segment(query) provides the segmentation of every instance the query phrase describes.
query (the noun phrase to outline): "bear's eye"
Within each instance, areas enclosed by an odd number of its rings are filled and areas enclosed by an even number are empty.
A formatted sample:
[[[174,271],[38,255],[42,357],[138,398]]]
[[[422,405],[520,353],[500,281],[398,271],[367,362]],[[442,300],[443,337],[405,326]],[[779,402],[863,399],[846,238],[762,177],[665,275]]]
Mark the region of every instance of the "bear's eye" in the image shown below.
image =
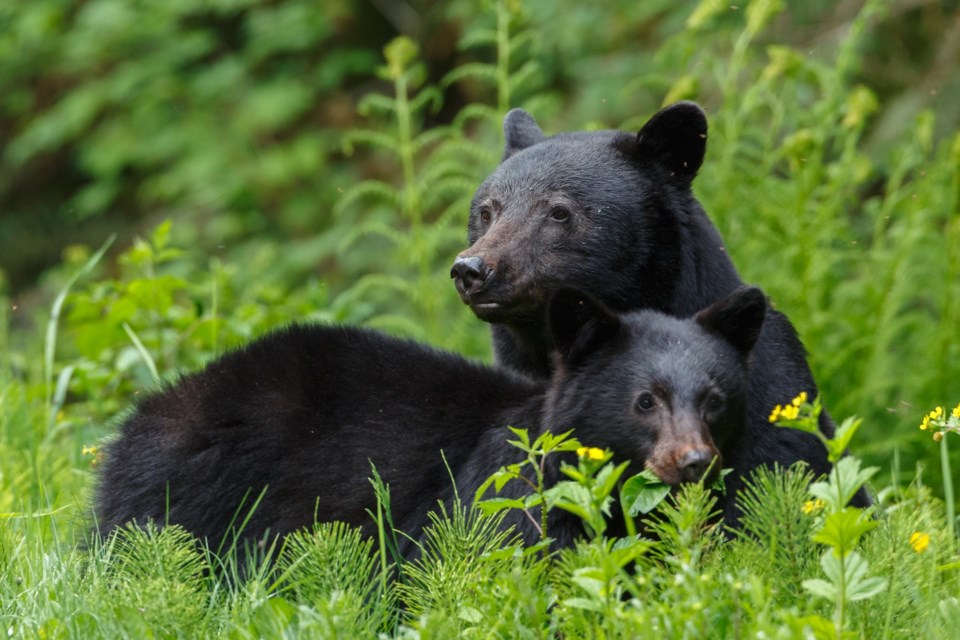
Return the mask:
[[[486,223],[490,222],[492,217],[492,213],[490,209],[486,207],[480,208],[479,217],[482,222]]]
[[[644,412],[648,412],[655,408],[656,404],[656,401],[652,393],[648,392],[644,392],[639,395],[635,403],[637,410]]]
[[[565,222],[569,219],[571,215],[570,211],[565,206],[558,205],[551,208],[550,213],[551,219],[557,222]]]
[[[723,398],[718,394],[714,393],[709,395],[706,399],[705,406],[707,410],[712,412],[717,411],[723,408],[724,403]]]

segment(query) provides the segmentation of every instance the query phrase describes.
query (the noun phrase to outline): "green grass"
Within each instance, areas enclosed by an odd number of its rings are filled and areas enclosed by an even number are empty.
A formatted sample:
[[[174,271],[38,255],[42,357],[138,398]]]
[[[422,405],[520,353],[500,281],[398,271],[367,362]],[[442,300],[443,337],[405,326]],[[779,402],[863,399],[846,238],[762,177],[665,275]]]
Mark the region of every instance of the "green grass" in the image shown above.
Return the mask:
[[[746,280],[762,286],[801,331],[827,407],[837,419],[856,414],[863,422],[848,448],[857,458],[879,469],[872,481],[879,496],[873,529],[862,533],[856,551],[885,588],[843,604],[843,625],[858,638],[949,638],[960,626],[960,568],[952,491],[944,490],[945,472],[960,463],[960,445],[950,432],[939,446],[917,425],[933,406],[957,404],[960,367],[960,136],[938,138],[931,113],[916,118],[887,152],[867,143],[867,132],[884,105],[855,80],[863,43],[887,6],[869,1],[836,51],[822,57],[761,42],[778,3],[754,2],[736,16],[707,1],[641,73],[585,74],[577,97],[549,94],[535,81],[555,63],[538,40],[536,18],[515,2],[491,2],[470,23],[460,50],[474,57],[440,84],[442,88],[465,83],[476,97],[443,126],[430,126],[444,93],[427,82],[415,46],[400,39],[385,50],[387,91],[364,101],[365,126],[340,138],[352,162],[381,164],[396,169],[346,188],[322,235],[301,244],[250,243],[234,258],[213,258],[189,240],[183,222],[166,223],[105,256],[79,245],[43,277],[47,297],[34,316],[12,308],[0,287],[0,631],[11,637],[534,637],[810,637],[836,637],[823,622],[836,619],[837,599],[814,597],[804,582],[824,579],[824,546],[813,540],[829,515],[810,512],[807,477],[792,473],[759,475],[743,497],[745,534],[727,538],[704,521],[709,499],[692,489],[658,516],[659,542],[591,540],[554,555],[518,548],[493,517],[457,508],[436,516],[422,560],[396,567],[389,553],[344,527],[328,524],[288,539],[275,564],[244,567],[210,554],[179,529],[132,531],[108,541],[91,540],[89,502],[98,445],[134,396],[282,323],[297,320],[367,324],[482,358],[490,356],[488,330],[459,303],[446,272],[464,242],[466,206],[474,187],[497,162],[499,120],[510,105],[530,107],[548,132],[596,126],[637,127],[660,102],[692,97],[707,106],[711,125],[707,160],[694,186]],[[612,98],[590,122],[565,119],[596,94]],[[315,261],[325,266],[305,279],[303,265]],[[918,531],[930,542],[917,552]]]

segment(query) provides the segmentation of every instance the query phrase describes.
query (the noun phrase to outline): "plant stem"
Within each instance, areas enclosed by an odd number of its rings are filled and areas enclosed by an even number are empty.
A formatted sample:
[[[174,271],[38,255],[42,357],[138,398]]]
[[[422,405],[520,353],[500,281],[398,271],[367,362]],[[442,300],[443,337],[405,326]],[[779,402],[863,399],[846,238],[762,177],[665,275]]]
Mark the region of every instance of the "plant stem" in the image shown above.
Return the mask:
[[[940,442],[940,446],[941,462],[946,510],[947,530],[951,554],[955,543],[955,522],[956,518],[954,492],[951,470],[949,453],[947,441],[949,434],[944,434]]]
[[[834,619],[834,625],[837,640],[842,640],[843,634],[845,611],[844,609],[846,596],[845,579],[845,555],[841,554],[839,562],[840,564],[840,572],[838,589],[837,604]]]

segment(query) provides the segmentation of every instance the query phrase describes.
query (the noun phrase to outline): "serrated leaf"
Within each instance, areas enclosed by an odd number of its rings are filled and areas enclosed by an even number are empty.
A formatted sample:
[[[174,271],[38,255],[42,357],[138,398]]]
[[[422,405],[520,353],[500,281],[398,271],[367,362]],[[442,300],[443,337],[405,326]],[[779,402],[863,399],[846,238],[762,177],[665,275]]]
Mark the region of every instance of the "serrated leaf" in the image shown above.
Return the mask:
[[[862,423],[861,419],[853,417],[848,417],[837,427],[834,438],[827,440],[827,446],[831,457],[831,461],[839,461],[848,447],[853,437]]]
[[[863,534],[877,527],[879,523],[865,518],[861,510],[853,507],[847,507],[826,517],[820,529],[813,536],[813,541],[833,547],[834,552],[842,556],[853,550],[856,546]]]
[[[520,443],[516,443],[510,440],[510,444],[524,449],[525,450],[529,450],[530,446],[530,442],[528,432],[526,429],[512,427],[512,426],[506,427],[520,439]]]
[[[802,582],[802,587],[813,595],[833,601],[836,597],[836,588],[830,583],[821,579],[809,579]]]
[[[859,459],[847,456],[843,458],[836,463],[825,481],[819,481],[810,485],[810,495],[823,500],[828,506],[827,512],[839,511],[845,508],[856,493],[877,471],[877,467],[860,468],[861,463]]]
[[[872,597],[883,591],[887,586],[888,582],[885,578],[877,577],[869,577],[864,579],[854,587],[848,588],[848,600],[853,601],[858,601]]]
[[[521,499],[503,498],[492,498],[476,502],[475,506],[481,510],[484,514],[490,514],[509,509],[524,509],[524,503]]]
[[[526,496],[523,500],[524,507],[528,509],[541,506],[540,505],[544,502],[545,496],[540,494],[535,493]]]
[[[845,596],[848,601],[863,600],[877,594],[886,587],[887,581],[881,578],[867,576],[869,566],[866,560],[856,552],[852,552],[844,559]]]
[[[591,501],[591,497],[588,489],[579,483],[570,481],[562,481],[545,491],[545,495],[549,506],[561,506],[568,504],[578,505],[583,508],[589,507]]]

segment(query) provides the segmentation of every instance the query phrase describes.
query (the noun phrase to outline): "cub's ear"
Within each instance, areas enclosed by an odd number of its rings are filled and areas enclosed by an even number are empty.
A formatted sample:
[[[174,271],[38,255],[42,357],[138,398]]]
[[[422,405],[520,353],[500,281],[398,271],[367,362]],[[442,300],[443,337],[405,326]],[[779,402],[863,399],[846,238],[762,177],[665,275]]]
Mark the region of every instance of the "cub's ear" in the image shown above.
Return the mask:
[[[757,287],[742,286],[729,295],[697,313],[695,317],[696,322],[708,331],[721,336],[745,355],[749,354],[758,340],[763,324],[767,307],[766,295]]]
[[[505,148],[501,162],[519,151],[547,139],[532,116],[522,109],[516,108],[508,112],[504,118],[503,127],[505,139]]]
[[[683,184],[689,185],[702,164],[705,155],[707,136],[707,120],[704,111],[697,104],[687,101],[682,101],[664,108],[657,113],[641,128],[636,138],[638,156],[640,160],[660,166]]]
[[[621,332],[621,321],[617,315],[591,296],[575,289],[565,288],[557,291],[552,297],[548,306],[548,326],[552,341],[564,362],[573,365],[577,363],[604,344],[616,338]]]

